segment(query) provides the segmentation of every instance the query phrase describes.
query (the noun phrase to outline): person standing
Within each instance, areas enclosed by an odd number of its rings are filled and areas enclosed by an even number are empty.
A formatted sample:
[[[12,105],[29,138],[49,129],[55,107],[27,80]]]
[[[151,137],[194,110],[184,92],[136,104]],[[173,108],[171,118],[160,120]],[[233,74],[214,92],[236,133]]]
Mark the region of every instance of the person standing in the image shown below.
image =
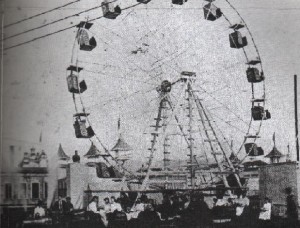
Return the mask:
[[[64,213],[66,210],[66,203],[62,198],[61,196],[58,196],[58,199],[54,204],[52,208],[52,210],[60,213]]]
[[[286,216],[287,214],[287,223],[288,227],[293,228],[295,227],[296,228],[298,223],[298,208],[296,200],[294,194],[292,193],[292,189],[289,187],[288,186],[285,190],[285,192],[287,195],[286,199],[287,207]]]
[[[270,199],[266,197],[264,203],[263,207],[261,209],[261,213],[260,211],[259,217],[260,227],[263,228],[267,228],[271,227],[271,209],[272,207]]]
[[[66,213],[69,213],[73,211],[74,209],[74,207],[72,203],[71,202],[71,198],[70,197],[66,197],[66,204],[65,209],[66,207]]]

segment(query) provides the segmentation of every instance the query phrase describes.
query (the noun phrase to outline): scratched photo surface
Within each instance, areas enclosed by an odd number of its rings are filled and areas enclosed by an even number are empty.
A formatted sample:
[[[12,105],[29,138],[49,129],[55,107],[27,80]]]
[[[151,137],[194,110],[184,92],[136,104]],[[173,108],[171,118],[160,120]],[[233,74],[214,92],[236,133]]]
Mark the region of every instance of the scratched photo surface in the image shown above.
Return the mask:
[[[86,207],[87,187],[93,190],[128,189],[122,173],[130,174],[152,167],[189,173],[186,169],[188,162],[204,166],[211,162],[217,165],[216,156],[222,161],[233,153],[240,161],[247,162],[251,161],[243,144],[254,142],[265,152],[258,159],[269,164],[271,158],[265,157],[275,146],[283,156],[279,159],[296,161],[294,89],[294,74],[300,74],[300,1],[296,0],[230,0],[217,0],[212,3],[223,12],[211,21],[204,12],[210,1],[190,0],[181,5],[172,4],[172,0],[153,0],[145,5],[134,0],[122,0],[110,1],[116,8],[109,8],[113,13],[105,17],[100,0],[2,0],[2,31],[1,143],[1,214],[7,205],[24,205],[30,209],[40,198],[49,208],[61,192],[70,195],[75,208]],[[77,167],[62,170],[61,165],[71,163],[76,150],[80,158],[80,163],[101,162],[119,178],[119,182],[104,180],[100,183],[92,181],[99,175],[105,175],[104,169]],[[251,85],[246,72],[251,60],[260,60],[257,65],[249,65],[259,70],[257,77],[264,75],[264,80]],[[253,121],[251,112],[252,104],[260,106],[272,116],[266,120]],[[230,39],[236,30],[247,39],[247,45],[233,49]],[[75,133],[77,114],[82,112],[81,120],[86,120],[84,133],[87,138],[78,138]],[[211,153],[211,142],[206,137],[207,128],[214,128],[213,136],[221,145]],[[68,172],[73,172],[78,178],[71,178],[68,187],[75,183],[73,193],[63,186],[65,182],[57,182],[68,176]],[[73,85],[82,92],[72,94],[66,78],[71,74],[79,76]],[[182,78],[188,72],[192,73],[191,89]],[[201,186],[202,176],[186,185]],[[37,175],[21,168],[40,168]],[[260,180],[256,180],[251,183],[258,192]],[[235,29],[229,28],[236,24],[244,24],[243,28]],[[170,83],[171,92],[166,92],[167,86],[162,82]],[[135,189],[147,188],[143,185],[136,184]],[[115,147],[121,139],[121,150]],[[84,156],[90,153],[98,153],[98,156]],[[165,98],[167,107],[160,106]],[[91,177],[85,173],[95,173],[95,177]],[[254,139],[246,136],[260,135]],[[260,102],[252,103],[254,99],[260,99]],[[104,195],[97,193],[102,200]],[[284,172],[290,172],[288,166]],[[239,41],[243,45],[242,36]],[[190,104],[192,98],[195,102]]]

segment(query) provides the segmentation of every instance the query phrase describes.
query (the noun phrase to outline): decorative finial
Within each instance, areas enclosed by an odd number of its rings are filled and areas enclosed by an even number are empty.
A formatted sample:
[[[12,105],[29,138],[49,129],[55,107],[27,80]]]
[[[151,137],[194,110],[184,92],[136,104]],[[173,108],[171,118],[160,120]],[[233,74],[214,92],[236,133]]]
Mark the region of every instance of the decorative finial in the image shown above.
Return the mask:
[[[275,133],[274,131],[273,137],[274,147],[276,147],[276,142]]]
[[[119,115],[118,122],[118,130],[120,133],[121,124],[121,120]]]

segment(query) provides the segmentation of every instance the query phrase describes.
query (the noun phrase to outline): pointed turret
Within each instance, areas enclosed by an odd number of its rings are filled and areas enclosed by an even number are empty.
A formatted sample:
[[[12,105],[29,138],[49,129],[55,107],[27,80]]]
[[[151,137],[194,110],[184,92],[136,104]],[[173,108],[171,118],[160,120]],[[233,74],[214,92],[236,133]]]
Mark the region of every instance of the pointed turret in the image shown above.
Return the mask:
[[[66,161],[70,160],[70,157],[67,155],[65,153],[63,149],[61,144],[59,144],[58,152],[57,153],[59,160],[63,160]]]
[[[128,146],[130,145],[126,143],[122,135],[120,134],[119,138],[117,142],[113,148],[110,150],[115,151],[130,151],[132,150],[131,146]]]
[[[128,152],[132,150],[132,149],[130,145],[126,143],[126,142],[123,137],[121,133],[121,121],[119,117],[118,122],[118,127],[119,137],[115,146],[110,150],[115,152],[115,157],[119,160],[124,162],[130,158],[130,153]],[[121,152],[122,152],[122,154],[118,153]]]
[[[97,158],[101,156],[101,153],[100,152],[94,144],[92,143],[88,151],[84,156],[84,157],[91,158]]]
[[[275,133],[274,131],[273,137],[273,141],[274,145],[273,148],[270,153],[265,156],[266,158],[270,158],[270,160],[272,164],[275,163],[279,163],[280,159],[280,158],[284,156],[276,147],[276,142]]]
[[[125,161],[130,159],[131,155],[130,151],[132,150],[131,146],[125,142],[124,137],[123,139],[122,134],[120,134],[116,144],[115,145],[111,150],[115,152],[115,156],[117,160],[122,161],[124,163]],[[121,155],[120,153],[121,151]]]
[[[284,156],[276,147],[275,144],[274,146],[270,153],[265,156],[265,157],[270,158],[271,163],[279,163],[280,158]]]

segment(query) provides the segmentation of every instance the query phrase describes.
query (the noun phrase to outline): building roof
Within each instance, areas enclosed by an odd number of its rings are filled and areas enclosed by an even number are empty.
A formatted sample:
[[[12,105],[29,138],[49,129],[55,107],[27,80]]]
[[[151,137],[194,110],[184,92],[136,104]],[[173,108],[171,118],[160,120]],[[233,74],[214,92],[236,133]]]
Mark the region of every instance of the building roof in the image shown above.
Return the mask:
[[[131,146],[128,145],[123,138],[121,134],[120,134],[119,138],[116,144],[111,150],[114,151],[130,151],[132,150]]]
[[[88,151],[84,156],[84,157],[91,158],[96,158],[102,155],[101,154],[101,153],[96,146],[92,143]]]
[[[274,146],[270,153],[265,156],[265,157],[272,158],[276,157],[280,157],[285,156],[275,147],[277,146]]]
[[[48,173],[48,169],[45,167],[23,167],[18,170],[19,173],[32,174],[46,174]]]
[[[62,160],[68,160],[71,158],[67,155],[66,155],[60,143],[59,146],[57,154],[59,159]]]
[[[250,167],[257,167],[269,164],[261,160],[255,160],[253,161],[248,161],[243,163],[243,164],[245,168]]]

